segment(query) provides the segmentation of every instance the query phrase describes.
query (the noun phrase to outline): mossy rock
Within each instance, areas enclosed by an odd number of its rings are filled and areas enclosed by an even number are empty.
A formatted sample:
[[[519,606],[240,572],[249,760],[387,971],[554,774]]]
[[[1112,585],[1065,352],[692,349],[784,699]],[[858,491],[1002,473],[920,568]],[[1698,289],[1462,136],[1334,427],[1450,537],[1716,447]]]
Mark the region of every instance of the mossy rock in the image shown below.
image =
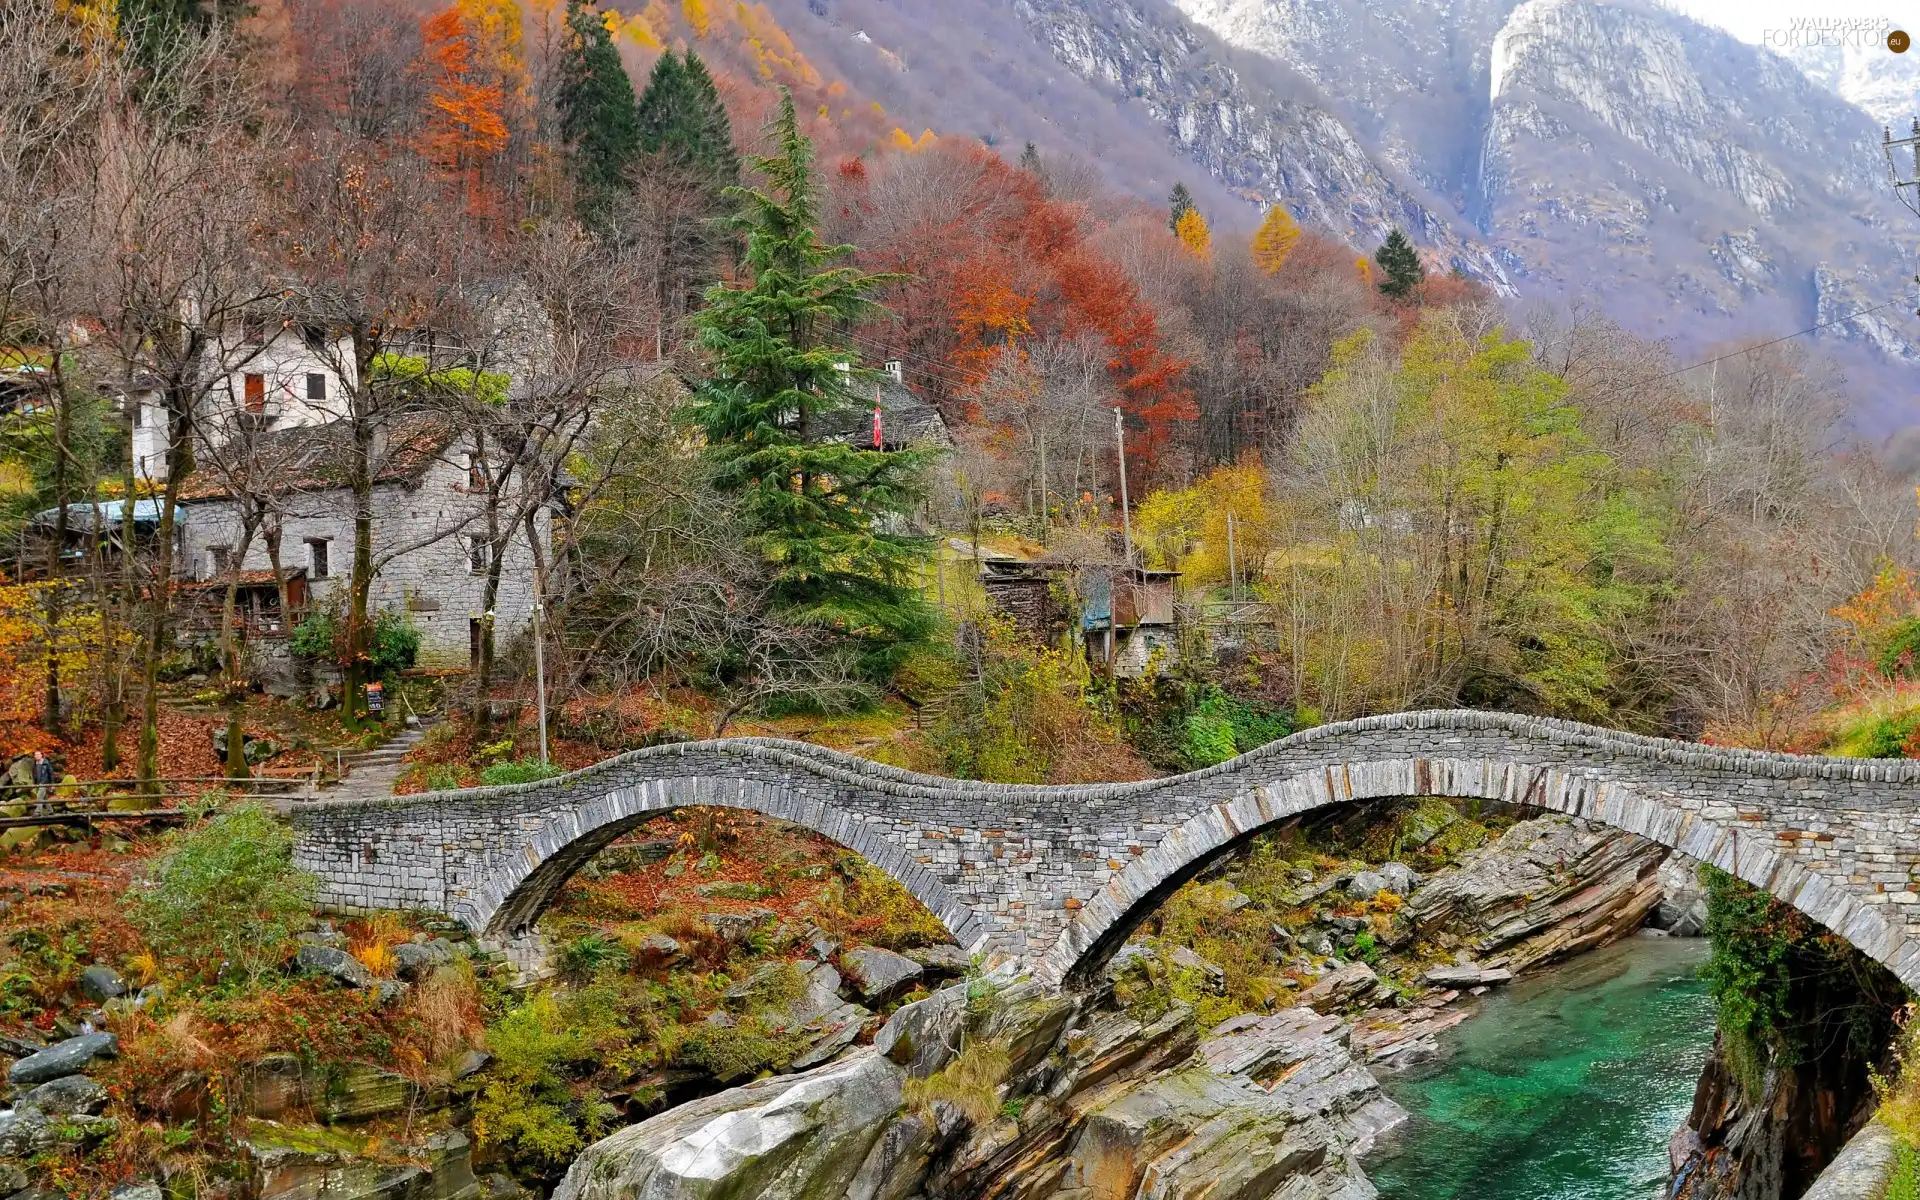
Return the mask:
[[[1425,798],[1399,822],[1399,836],[1402,849],[1418,849],[1427,847],[1439,834],[1462,819],[1451,803],[1435,798]]]

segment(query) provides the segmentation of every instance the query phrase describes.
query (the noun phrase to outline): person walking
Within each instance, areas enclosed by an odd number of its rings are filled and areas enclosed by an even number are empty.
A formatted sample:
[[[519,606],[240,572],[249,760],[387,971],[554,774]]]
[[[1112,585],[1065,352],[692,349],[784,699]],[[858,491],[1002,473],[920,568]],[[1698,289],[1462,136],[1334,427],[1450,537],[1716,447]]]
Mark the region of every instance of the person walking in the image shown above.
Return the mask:
[[[33,753],[32,777],[36,799],[35,815],[44,815],[48,810],[48,798],[51,786],[55,782],[54,765],[42,750],[36,749]]]

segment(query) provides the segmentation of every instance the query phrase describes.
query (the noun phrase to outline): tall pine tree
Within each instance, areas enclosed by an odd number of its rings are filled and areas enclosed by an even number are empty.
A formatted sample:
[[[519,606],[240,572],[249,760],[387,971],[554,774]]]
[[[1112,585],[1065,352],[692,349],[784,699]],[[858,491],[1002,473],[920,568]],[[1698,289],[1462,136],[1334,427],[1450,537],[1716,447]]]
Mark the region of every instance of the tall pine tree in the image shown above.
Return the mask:
[[[811,142],[799,132],[792,96],[783,89],[780,109],[769,129],[776,152],[754,161],[767,187],[727,189],[741,209],[729,224],[746,242],[744,264],[752,282],[742,289],[715,284],[693,321],[710,369],[690,407],[715,464],[717,486],[738,496],[751,544],[769,564],[776,603],[787,618],[843,635],[859,650],[869,671],[887,671],[901,648],[929,633],[933,616],[917,591],[917,572],[929,555],[928,539],[901,532],[923,494],[924,452],[864,450],[827,434],[834,417],[863,409],[872,372],[841,369],[858,358],[843,331],[881,310],[871,294],[889,279],[845,265],[853,247],[820,242]]]
[[[730,121],[709,71],[690,48],[678,57],[670,49],[657,61],[638,103],[639,142],[645,152],[658,155],[677,167],[695,170],[714,179],[716,192],[738,181],[739,155],[733,144]]]
[[[641,147],[634,89],[601,17],[580,0],[571,0],[567,12],[568,45],[561,65],[558,103],[562,136],[567,146],[577,211],[583,222],[590,226],[604,225],[609,209],[626,186],[626,175]]]
[[[1403,232],[1395,227],[1375,254],[1374,259],[1386,277],[1377,285],[1382,292],[1396,299],[1405,299],[1425,280],[1425,272],[1416,250]]]
[[[1181,220],[1189,212],[1193,211],[1195,207],[1192,195],[1184,183],[1176,183],[1169,194],[1169,228],[1177,234]]]

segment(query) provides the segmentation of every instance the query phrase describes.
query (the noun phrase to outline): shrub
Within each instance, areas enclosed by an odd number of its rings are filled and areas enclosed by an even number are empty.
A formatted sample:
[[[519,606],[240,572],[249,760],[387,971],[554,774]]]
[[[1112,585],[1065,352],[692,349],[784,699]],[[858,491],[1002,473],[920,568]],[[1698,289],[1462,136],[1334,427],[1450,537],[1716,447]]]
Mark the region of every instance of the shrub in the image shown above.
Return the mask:
[[[339,635],[339,627],[332,610],[316,609],[294,627],[289,636],[289,648],[293,653],[302,657],[332,659],[336,657],[336,645]]]
[[[451,764],[438,764],[426,767],[420,776],[422,788],[427,791],[437,791],[456,790],[462,787],[462,774],[459,767]]]
[[[369,657],[374,673],[381,675],[392,674],[412,667],[417,660],[421,637],[419,630],[402,614],[384,609],[375,618]]]
[[[551,1168],[566,1164],[590,1138],[598,1138],[606,1115],[588,1111],[584,1129],[576,1125],[572,1115],[575,1108],[567,1067],[591,1054],[588,1037],[567,1025],[553,996],[544,992],[512,1010],[488,1030],[487,1042],[494,1058],[474,1106],[473,1128],[478,1141]]]
[[[173,835],[169,848],[152,868],[151,886],[134,894],[131,915],[160,956],[180,962],[193,974],[206,979],[228,973],[251,979],[282,962],[291,939],[308,915],[318,879],[291,865],[292,833],[262,806],[248,802],[226,809],[200,829]]]
[[[737,1082],[792,1057],[806,1042],[806,1035],[798,1033],[775,1033],[761,1018],[749,1016],[731,1025],[703,1023],[693,1026],[679,1045],[674,1056],[679,1065],[702,1070],[721,1083]]]
[[[484,769],[481,775],[481,783],[486,786],[498,786],[534,782],[555,777],[565,773],[564,768],[550,762],[542,762],[536,759],[524,758],[517,761],[496,763]]]
[[[1006,1079],[1012,1062],[1008,1048],[996,1042],[984,1041],[970,1044],[940,1072],[920,1080],[908,1080],[904,1087],[904,1102],[916,1111],[929,1112],[936,1101],[951,1104],[975,1124],[984,1124],[1003,1110],[997,1090]]]

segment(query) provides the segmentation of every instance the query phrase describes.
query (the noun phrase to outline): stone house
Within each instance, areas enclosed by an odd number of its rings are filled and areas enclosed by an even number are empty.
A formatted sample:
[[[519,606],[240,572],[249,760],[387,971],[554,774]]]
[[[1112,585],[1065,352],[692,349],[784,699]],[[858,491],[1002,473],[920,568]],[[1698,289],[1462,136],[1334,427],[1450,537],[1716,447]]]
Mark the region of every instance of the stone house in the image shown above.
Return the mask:
[[[442,668],[466,667],[477,649],[491,545],[485,534],[484,487],[475,484],[471,436],[442,419],[429,415],[398,418],[376,448],[373,537],[376,570],[371,591],[372,609],[403,613],[421,634],[420,665]],[[297,425],[253,435],[255,456],[280,465],[272,487],[261,489],[278,516],[282,575],[297,579],[307,607],[345,606],[353,556],[353,498],[345,477],[350,432],[345,422]],[[249,631],[264,642],[283,639],[302,614],[278,614],[278,590],[266,541],[256,532],[242,562],[233,561],[243,525],[243,502],[215,475],[190,478],[180,501],[179,570],[187,591],[206,594],[199,607],[218,606],[224,592],[216,586],[238,567]],[[492,611],[497,643],[502,646],[528,627],[531,619],[533,557],[523,531],[507,543],[498,597]],[[551,515],[542,511],[535,520],[536,537],[549,537]],[[267,660],[279,655],[262,647]]]
[[[239,431],[266,431],[323,425],[343,418],[349,389],[358,383],[351,340],[282,323],[252,329],[234,343],[217,342],[207,349],[206,369],[212,376],[195,423],[201,431],[220,431],[223,438]],[[151,377],[139,377],[122,398],[131,413],[135,473],[154,480],[164,476],[170,440],[165,406]]]

